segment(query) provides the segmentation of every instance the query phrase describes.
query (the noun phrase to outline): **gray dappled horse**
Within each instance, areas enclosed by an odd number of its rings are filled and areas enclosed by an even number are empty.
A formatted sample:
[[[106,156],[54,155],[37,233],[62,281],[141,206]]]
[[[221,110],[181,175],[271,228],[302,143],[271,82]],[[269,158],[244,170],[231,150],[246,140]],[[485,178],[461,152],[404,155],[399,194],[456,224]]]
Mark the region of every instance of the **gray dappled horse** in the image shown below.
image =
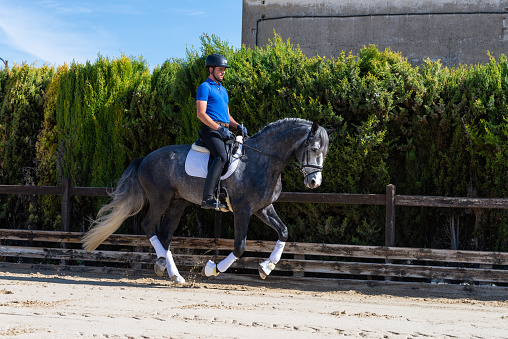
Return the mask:
[[[278,233],[278,241],[268,260],[260,264],[259,271],[263,280],[274,269],[281,256],[288,234],[287,228],[277,215],[272,203],[277,200],[282,190],[281,174],[294,154],[299,162],[297,166],[304,175],[304,185],[312,189],[321,185],[323,164],[328,151],[329,141],[327,131],[314,122],[295,118],[287,118],[270,124],[244,142],[244,153],[235,172],[221,183],[229,193],[230,204],[234,215],[234,249],[229,256],[217,264],[209,260],[202,272],[207,276],[217,275],[225,271],[244,253],[250,216],[255,215]],[[191,145],[171,145],[159,149],[142,158],[134,160],[124,172],[118,183],[111,202],[101,208],[91,228],[82,239],[83,247],[89,251],[93,251],[129,217],[138,214],[147,202],[149,209],[141,224],[142,228],[156,251],[157,257],[154,268],[156,273],[161,277],[167,267],[170,279],[178,283],[185,283],[184,279],[178,272],[170,250],[170,242],[185,208],[189,202],[200,205],[205,179],[187,175],[184,166]],[[157,226],[163,216],[161,224]]]

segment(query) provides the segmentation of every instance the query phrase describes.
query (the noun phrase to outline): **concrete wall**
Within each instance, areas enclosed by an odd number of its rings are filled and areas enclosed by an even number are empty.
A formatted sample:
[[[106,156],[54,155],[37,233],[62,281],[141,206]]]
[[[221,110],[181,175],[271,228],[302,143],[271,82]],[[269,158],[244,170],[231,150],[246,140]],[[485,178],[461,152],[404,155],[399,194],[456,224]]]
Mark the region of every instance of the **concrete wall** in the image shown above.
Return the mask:
[[[307,56],[312,56],[317,53],[321,56],[338,56],[342,51],[356,53],[364,46],[375,43],[381,51],[390,46],[392,51],[399,52],[413,64],[418,64],[427,57],[434,61],[440,59],[445,66],[455,66],[459,64],[475,64],[488,61],[487,50],[497,58],[501,53],[508,55],[508,0],[330,0],[243,0],[242,43],[248,46],[265,46],[269,39],[273,38],[274,29],[285,40],[290,37],[292,44],[298,44]]]

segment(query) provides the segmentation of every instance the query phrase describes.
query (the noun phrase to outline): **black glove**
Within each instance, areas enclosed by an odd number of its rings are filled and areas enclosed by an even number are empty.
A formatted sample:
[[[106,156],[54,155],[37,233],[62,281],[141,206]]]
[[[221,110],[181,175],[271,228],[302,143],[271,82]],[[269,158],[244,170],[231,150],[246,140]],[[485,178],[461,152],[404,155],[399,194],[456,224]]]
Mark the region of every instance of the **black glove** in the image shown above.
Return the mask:
[[[239,124],[237,127],[237,130],[241,132],[242,134],[246,136],[248,135],[247,128],[244,126]]]
[[[218,131],[223,139],[225,140],[230,139],[234,139],[234,135],[233,134],[229,129],[224,127],[225,126],[220,126],[218,129]]]

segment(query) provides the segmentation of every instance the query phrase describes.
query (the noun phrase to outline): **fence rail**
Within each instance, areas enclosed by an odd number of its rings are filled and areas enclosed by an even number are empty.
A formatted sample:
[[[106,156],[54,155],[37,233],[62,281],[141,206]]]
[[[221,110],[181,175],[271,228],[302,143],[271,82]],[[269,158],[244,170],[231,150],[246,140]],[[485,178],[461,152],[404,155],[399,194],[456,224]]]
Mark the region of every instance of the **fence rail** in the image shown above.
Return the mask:
[[[437,207],[460,208],[483,208],[508,209],[508,199],[502,198],[481,198],[459,197],[427,196],[397,195],[395,186],[391,184],[386,186],[386,194],[358,194],[336,193],[308,193],[282,192],[277,202],[310,203],[345,204],[385,205],[386,209],[385,236],[385,246],[395,246],[395,227],[396,221],[395,206]],[[70,232],[70,226],[71,196],[108,196],[114,192],[114,188],[98,187],[71,187],[69,178],[63,178],[61,186],[30,186],[0,185],[0,194],[50,195],[60,195],[62,200],[61,207],[62,231]],[[215,231],[215,235],[218,239],[221,233],[220,212],[217,212]]]
[[[283,257],[277,266],[276,271],[293,272],[294,276],[325,274],[330,277],[340,278],[345,276],[352,276],[375,279],[398,279],[453,280],[473,282],[508,283],[508,253],[500,252],[462,251],[374,246],[363,246],[288,242]],[[82,249],[74,249],[34,245],[44,243],[79,243],[83,233],[0,229],[0,239],[6,240],[30,242],[30,246],[0,246],[0,257],[28,258],[44,260],[62,260],[94,263],[103,266],[105,272],[109,270],[108,263],[120,263],[152,265],[157,256],[150,251],[146,252],[126,251],[126,246],[151,248],[146,236],[116,234],[109,237],[102,246],[108,245],[116,249],[100,250],[89,252]],[[177,265],[181,267],[200,267],[213,256],[217,261],[223,259],[224,255],[213,255],[214,250],[230,251],[234,245],[233,239],[175,237],[172,243],[172,250]],[[254,270],[254,275],[259,262],[263,261],[273,249],[275,242],[267,241],[248,240],[246,246],[246,255],[233,264],[232,269]],[[397,263],[383,263],[388,260],[401,262]]]

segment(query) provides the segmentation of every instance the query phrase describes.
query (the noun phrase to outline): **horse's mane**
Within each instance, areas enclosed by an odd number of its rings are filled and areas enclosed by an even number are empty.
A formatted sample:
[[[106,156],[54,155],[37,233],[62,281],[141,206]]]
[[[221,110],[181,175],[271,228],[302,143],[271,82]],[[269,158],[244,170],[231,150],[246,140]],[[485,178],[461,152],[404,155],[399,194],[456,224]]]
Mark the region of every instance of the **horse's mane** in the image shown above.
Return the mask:
[[[286,118],[271,123],[267,125],[254,135],[253,138],[270,132],[274,129],[278,128],[281,125],[285,125],[287,124],[292,126],[295,125],[303,125],[308,126],[312,124],[313,123],[309,121],[304,119],[298,118]]]
[[[302,126],[308,127],[313,124],[311,121],[299,118],[286,118],[271,123],[267,125],[252,137],[253,140],[256,140],[257,137],[262,135],[267,134],[283,125],[288,125],[287,127],[288,129],[295,128]],[[320,127],[315,134],[325,143],[323,144],[328,150],[329,140],[328,133],[324,128]]]

